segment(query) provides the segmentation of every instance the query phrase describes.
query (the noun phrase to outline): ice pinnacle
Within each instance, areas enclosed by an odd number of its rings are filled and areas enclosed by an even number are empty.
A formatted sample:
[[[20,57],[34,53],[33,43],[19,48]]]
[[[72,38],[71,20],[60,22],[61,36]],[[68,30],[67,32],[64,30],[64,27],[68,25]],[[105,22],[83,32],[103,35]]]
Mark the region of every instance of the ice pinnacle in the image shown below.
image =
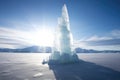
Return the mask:
[[[49,63],[70,63],[77,62],[79,60],[76,54],[77,53],[73,53],[72,49],[71,45],[72,46],[73,39],[72,34],[70,30],[70,25],[68,11],[66,6],[65,3],[62,9],[62,14],[60,18],[58,18],[58,26],[55,34],[54,45],[53,51],[49,59]]]

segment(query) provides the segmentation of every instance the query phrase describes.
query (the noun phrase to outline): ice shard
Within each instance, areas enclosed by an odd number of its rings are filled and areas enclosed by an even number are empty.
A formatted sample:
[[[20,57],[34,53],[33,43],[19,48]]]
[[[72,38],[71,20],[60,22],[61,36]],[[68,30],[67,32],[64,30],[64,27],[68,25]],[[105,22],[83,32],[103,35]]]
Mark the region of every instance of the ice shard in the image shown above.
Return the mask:
[[[64,63],[69,63],[78,61],[78,58],[76,54],[74,53],[73,52],[71,48],[72,44],[73,40],[72,42],[73,39],[72,34],[70,30],[70,26],[69,17],[66,5],[64,4],[63,8],[62,9],[62,14],[60,18],[58,18],[58,26],[55,34],[54,45],[53,52],[50,57],[49,62],[53,62]]]
[[[60,53],[62,54],[66,54],[64,53],[68,54],[71,54],[71,50],[72,40],[71,42],[72,38],[72,35],[70,31],[70,25],[69,27],[70,23],[69,25],[69,19],[68,12],[66,6],[67,5],[64,5],[62,11],[62,17],[59,18],[59,25],[58,23],[59,30],[58,28],[59,32],[58,30],[60,37],[59,35],[60,45]]]

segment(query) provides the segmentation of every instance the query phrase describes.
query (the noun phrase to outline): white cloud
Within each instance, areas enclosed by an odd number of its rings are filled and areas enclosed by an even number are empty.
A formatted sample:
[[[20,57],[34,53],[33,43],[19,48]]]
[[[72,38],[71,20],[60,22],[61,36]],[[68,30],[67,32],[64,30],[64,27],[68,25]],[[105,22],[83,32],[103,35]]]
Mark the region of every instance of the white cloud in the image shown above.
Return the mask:
[[[112,37],[108,37],[104,36],[105,37],[100,37],[96,35],[95,35],[91,37],[86,40],[87,41],[98,41],[103,40],[107,40],[114,39]]]
[[[27,37],[28,39],[28,33],[26,33],[26,32],[13,29],[6,28],[0,27],[0,48],[13,48],[24,47],[30,45],[32,45],[28,42]]]
[[[120,30],[114,30],[110,32],[109,35],[110,36],[100,36],[94,35],[88,38],[82,38],[84,39],[74,41],[74,47],[79,47],[87,49],[91,49],[102,50],[109,50],[107,49],[112,50],[120,50]]]
[[[15,29],[13,29],[0,27],[0,48],[14,48],[23,47],[35,45],[42,46],[52,46],[53,42],[53,34],[50,29],[40,29],[32,28],[34,29],[30,31],[26,31]]]

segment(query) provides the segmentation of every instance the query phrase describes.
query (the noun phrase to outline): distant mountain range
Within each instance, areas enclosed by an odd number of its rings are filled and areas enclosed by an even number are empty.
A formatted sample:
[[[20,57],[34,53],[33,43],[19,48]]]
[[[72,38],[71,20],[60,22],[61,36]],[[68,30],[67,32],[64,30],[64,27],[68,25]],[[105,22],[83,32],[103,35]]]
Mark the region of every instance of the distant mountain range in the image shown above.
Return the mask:
[[[52,51],[52,47],[44,47],[34,46],[30,46],[32,47],[28,47],[19,49],[14,49],[4,48],[0,48],[0,52],[9,52],[22,53],[51,53]],[[119,51],[115,50],[105,50],[101,51],[90,49],[84,49],[77,47],[79,48],[75,48],[74,51],[77,53],[120,53],[120,49]]]
[[[12,52],[25,53],[44,53],[42,52],[47,53],[51,53],[52,52],[52,48],[50,47],[44,47],[34,46],[30,46],[32,47],[28,47],[19,49],[14,49],[4,48],[0,48],[0,52]]]
[[[79,48],[75,48],[74,52],[75,51],[77,53],[120,53],[120,50],[101,50],[101,51],[90,49],[85,49]]]

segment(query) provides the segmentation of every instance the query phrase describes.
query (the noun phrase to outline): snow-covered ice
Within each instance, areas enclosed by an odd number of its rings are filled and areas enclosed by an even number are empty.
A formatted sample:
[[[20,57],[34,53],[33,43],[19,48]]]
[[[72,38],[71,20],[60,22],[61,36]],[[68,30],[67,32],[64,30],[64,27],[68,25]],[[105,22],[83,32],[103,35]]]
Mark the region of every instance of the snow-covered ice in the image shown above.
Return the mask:
[[[42,60],[47,57],[49,57],[50,54],[42,53],[0,53],[0,80],[120,80],[120,54],[118,53],[111,53],[107,54],[103,53],[97,54],[87,54],[81,53],[83,54],[78,54],[80,61],[79,63],[71,64],[62,64],[54,65],[42,64]]]

